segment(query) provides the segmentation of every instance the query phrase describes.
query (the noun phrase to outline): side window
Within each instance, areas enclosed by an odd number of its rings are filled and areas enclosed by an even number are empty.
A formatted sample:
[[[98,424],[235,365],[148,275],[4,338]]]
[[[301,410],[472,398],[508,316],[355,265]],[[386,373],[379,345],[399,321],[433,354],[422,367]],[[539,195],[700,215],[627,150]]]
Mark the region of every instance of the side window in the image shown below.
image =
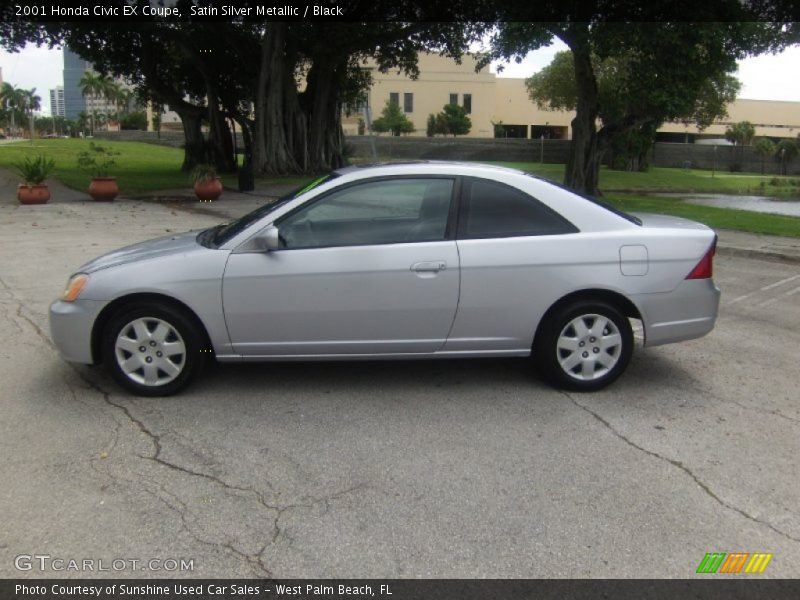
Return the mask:
[[[482,238],[547,235],[573,233],[579,231],[571,223],[531,196],[514,188],[494,181],[479,179],[473,179],[465,186],[464,201],[459,229],[459,238]]]
[[[384,244],[445,240],[453,186],[453,179],[423,178],[402,178],[368,182],[354,185],[331,193],[276,222],[285,248],[305,248]]]

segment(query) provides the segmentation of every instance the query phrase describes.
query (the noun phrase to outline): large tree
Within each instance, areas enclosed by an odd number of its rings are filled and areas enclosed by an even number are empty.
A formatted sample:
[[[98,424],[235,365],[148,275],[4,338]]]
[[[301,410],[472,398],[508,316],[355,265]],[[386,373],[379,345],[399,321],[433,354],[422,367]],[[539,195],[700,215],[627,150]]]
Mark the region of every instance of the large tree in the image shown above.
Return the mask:
[[[352,0],[338,3],[345,12],[362,16],[367,23],[328,21],[215,21],[200,20],[93,23],[46,23],[27,38],[67,44],[92,64],[98,73],[123,77],[133,85],[141,99],[167,106],[181,117],[185,139],[184,170],[200,162],[212,162],[219,170],[230,171],[236,167],[230,123],[236,121],[243,136],[246,155],[251,156],[256,170],[267,174],[319,172],[342,166],[345,162],[341,115],[342,104],[357,100],[372,83],[365,61],[372,58],[381,70],[396,68],[415,75],[417,52],[424,50],[443,51],[457,57],[484,26],[467,24],[449,7],[454,22],[425,22],[425,8],[380,1]],[[202,131],[202,123],[208,123],[207,138]],[[126,0],[108,0],[120,7]],[[184,13],[189,14],[188,2],[183,2]],[[26,37],[20,34],[11,45]]]
[[[701,131],[718,119],[727,116],[727,105],[734,100],[740,88],[738,80],[730,73],[713,74],[698,91],[693,105],[687,102],[671,111],[675,114],[667,116],[662,105],[640,96],[634,97],[629,92],[632,74],[627,56],[616,56],[603,59],[593,56],[592,61],[598,88],[598,114],[601,124],[598,134],[598,152],[601,156],[607,149],[612,151],[610,163],[617,168],[632,170],[645,169],[647,152],[652,146],[656,130],[669,118],[696,125]],[[540,108],[547,110],[573,111],[577,108],[578,92],[574,74],[574,61],[571,51],[557,52],[552,62],[525,81],[529,97]],[[687,112],[677,114],[681,109]]]
[[[611,138],[647,124],[643,121],[646,111],[657,120],[674,120],[690,112],[710,78],[719,77],[734,70],[737,60],[750,54],[780,47],[793,33],[792,29],[775,22],[757,21],[765,16],[758,10],[771,10],[768,16],[777,20],[786,17],[767,2],[765,8],[757,3],[743,4],[735,0],[723,0],[707,5],[693,4],[687,13],[688,3],[655,1],[644,5],[628,0],[573,7],[569,5],[553,9],[553,21],[545,23],[503,23],[494,37],[491,58],[521,58],[529,51],[547,45],[556,37],[572,51],[576,95],[575,116],[572,122],[572,149],[565,176],[565,185],[583,192],[596,195],[600,160]],[[630,106],[637,109],[598,136],[597,122],[600,115],[600,91],[595,67],[596,60],[623,59],[629,74],[623,91]],[[688,13],[697,21],[691,23],[683,21]]]

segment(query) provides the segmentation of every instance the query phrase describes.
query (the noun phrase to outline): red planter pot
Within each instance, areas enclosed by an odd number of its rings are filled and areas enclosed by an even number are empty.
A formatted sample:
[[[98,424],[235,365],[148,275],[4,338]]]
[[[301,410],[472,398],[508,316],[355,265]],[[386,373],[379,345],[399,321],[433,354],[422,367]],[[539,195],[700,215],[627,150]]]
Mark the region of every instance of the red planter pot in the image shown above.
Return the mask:
[[[92,198],[97,201],[112,201],[119,193],[119,189],[116,178],[112,177],[96,177],[98,178],[93,178],[89,187],[89,193]]]
[[[222,184],[219,178],[212,179],[202,180],[194,183],[194,190],[198,199],[202,201],[207,201],[216,200],[221,194],[223,190]]]
[[[45,184],[30,185],[26,184],[19,184],[17,196],[19,202],[26,205],[41,204],[47,203],[50,198],[50,194],[48,186]]]

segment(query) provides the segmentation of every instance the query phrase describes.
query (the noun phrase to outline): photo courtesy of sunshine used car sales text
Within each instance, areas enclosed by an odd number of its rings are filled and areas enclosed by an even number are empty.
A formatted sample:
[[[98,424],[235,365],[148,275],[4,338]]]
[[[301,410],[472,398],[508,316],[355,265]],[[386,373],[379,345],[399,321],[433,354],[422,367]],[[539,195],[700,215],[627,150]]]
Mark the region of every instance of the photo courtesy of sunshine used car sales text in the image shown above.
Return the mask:
[[[351,599],[373,597],[388,597],[393,595],[389,584],[378,584],[374,586],[367,584],[350,585],[341,583],[325,584],[308,583],[287,585],[275,582],[270,584],[238,583],[184,583],[171,581],[164,584],[114,583],[72,584],[61,583],[49,584],[15,584],[14,592],[17,597],[60,598],[93,597],[97,598],[118,597],[142,597],[146,598],[161,597],[222,597],[227,598],[246,597],[251,598],[263,595],[290,596],[342,597]]]

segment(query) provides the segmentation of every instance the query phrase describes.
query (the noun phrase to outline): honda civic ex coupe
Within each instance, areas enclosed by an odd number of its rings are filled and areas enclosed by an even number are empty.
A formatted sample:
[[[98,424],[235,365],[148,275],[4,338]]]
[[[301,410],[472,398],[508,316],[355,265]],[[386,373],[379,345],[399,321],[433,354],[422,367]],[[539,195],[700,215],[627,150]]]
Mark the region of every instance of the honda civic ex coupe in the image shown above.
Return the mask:
[[[71,276],[62,297],[49,308],[52,337],[66,361],[90,364],[103,362],[116,382],[141,396],[170,395],[187,386],[211,356],[222,362],[243,361],[400,359],[533,356],[533,363],[554,385],[580,391],[598,390],[615,380],[627,367],[635,344],[630,319],[641,320],[645,347],[702,337],[715,326],[720,294],[711,277],[716,235],[708,227],[688,220],[654,215],[629,215],[517,170],[475,164],[421,162],[343,168],[227,224],[128,246],[87,263]]]

